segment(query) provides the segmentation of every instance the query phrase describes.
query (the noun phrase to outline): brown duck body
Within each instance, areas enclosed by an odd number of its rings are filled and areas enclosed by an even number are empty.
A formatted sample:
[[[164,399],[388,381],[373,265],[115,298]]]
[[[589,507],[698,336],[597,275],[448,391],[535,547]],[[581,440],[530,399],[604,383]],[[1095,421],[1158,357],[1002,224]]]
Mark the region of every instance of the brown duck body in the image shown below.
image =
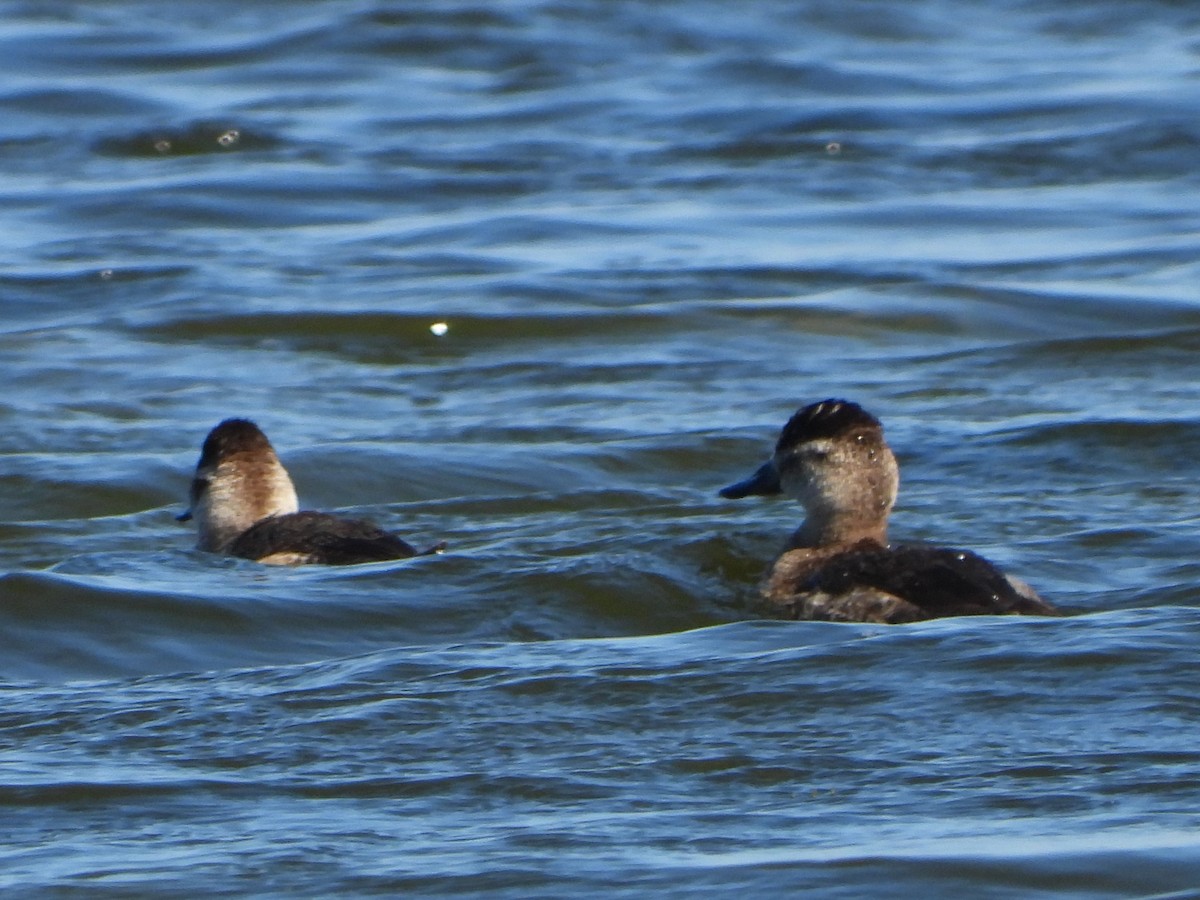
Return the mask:
[[[992,564],[972,551],[916,545],[884,546],[868,539],[847,547],[789,549],[775,562],[761,590],[767,610],[781,618],[897,624],[950,616],[991,615],[1056,615],[1060,614],[1025,584],[1004,574]]]
[[[806,510],[805,520],[764,580],[761,592],[768,614],[784,618],[890,623],[901,623],[948,616],[985,615],[1059,615],[1058,611],[1023,582],[1004,574],[987,560],[968,550],[918,545],[888,545],[887,522],[898,492],[899,470],[878,421],[854,402],[827,400],[801,408],[784,427],[771,459],[750,478],[720,492],[732,500],[754,494],[785,494],[799,501]]]
[[[229,555],[271,564],[303,564],[346,565],[407,558],[418,555],[418,551],[406,541],[366,520],[342,518],[331,514],[311,511],[298,512],[262,519],[234,538],[225,551]]]

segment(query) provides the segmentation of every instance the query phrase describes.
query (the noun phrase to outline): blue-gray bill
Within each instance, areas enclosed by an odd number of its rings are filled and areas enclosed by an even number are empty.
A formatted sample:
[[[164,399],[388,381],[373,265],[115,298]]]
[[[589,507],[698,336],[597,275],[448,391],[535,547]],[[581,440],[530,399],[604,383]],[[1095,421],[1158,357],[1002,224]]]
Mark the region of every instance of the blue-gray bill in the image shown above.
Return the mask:
[[[719,496],[728,499],[739,499],[747,496],[758,495],[768,496],[782,494],[782,488],[779,480],[778,473],[772,461],[764,463],[751,477],[726,487],[719,491]]]

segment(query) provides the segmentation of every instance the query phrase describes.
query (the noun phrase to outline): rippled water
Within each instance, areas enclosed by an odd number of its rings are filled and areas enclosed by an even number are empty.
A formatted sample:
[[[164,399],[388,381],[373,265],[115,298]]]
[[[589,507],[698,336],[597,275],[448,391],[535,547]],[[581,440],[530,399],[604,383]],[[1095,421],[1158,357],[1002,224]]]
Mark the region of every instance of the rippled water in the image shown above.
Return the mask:
[[[5,267],[0,272],[0,754],[4,826],[0,887],[25,894],[254,895],[725,896],[740,890],[855,896],[1184,896],[1200,882],[1197,486],[1200,214],[1200,9],[1184,3],[870,2],[362,2],[151,4],[3,4],[0,169]],[[852,397],[883,418],[905,475],[893,535],[968,545],[1020,574],[1073,615],[1062,620],[962,619],[893,627],[761,622],[753,611],[755,580],[799,515],[786,502],[720,501],[715,490],[755,466],[795,407],[826,396]],[[307,506],[364,513],[418,543],[447,539],[446,556],[341,569],[276,569],[199,554],[176,521],[203,434],[228,415],[254,417],[277,445]]]

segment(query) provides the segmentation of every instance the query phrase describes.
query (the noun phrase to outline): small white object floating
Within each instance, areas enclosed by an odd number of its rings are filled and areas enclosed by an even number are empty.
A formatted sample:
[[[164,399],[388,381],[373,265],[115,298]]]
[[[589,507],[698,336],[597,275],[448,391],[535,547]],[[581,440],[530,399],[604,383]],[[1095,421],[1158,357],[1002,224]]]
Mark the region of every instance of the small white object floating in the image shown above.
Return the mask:
[[[446,322],[435,322],[429,326],[429,329],[432,334],[439,337],[444,336],[448,331],[449,327]]]

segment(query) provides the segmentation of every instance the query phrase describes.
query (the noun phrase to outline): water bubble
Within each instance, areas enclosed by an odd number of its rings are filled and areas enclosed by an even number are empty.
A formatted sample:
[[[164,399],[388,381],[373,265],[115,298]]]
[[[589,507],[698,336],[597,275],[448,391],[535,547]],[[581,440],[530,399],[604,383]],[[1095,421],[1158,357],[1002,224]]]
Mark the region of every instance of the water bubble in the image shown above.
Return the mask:
[[[446,322],[435,322],[430,325],[429,329],[432,334],[439,337],[444,336],[448,331],[449,327]]]

